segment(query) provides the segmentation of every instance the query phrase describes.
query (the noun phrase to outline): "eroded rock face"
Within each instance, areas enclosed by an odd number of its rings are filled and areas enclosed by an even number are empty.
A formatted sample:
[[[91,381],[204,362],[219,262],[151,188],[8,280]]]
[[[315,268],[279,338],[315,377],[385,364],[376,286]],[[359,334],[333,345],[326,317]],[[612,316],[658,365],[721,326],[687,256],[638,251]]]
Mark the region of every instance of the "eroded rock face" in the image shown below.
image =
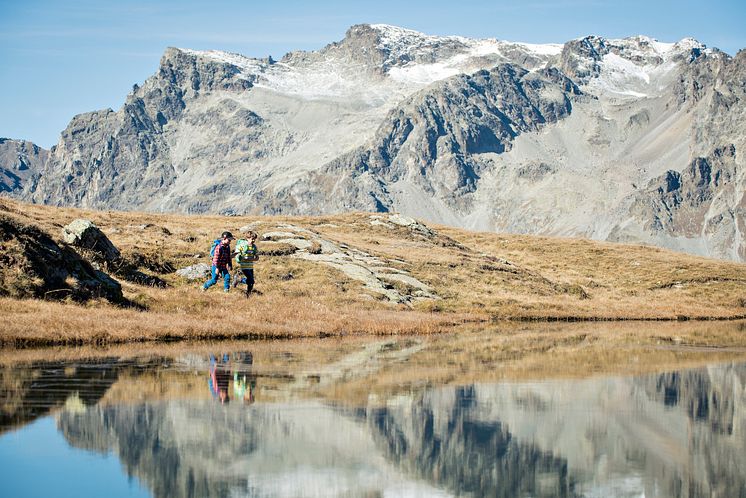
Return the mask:
[[[163,54],[158,72],[146,81],[142,87],[135,85],[122,108],[116,112],[110,109],[76,115],[61,136],[46,165],[29,188],[27,198],[35,202],[57,205],[73,205],[97,208],[127,209],[148,203],[154,193],[171,187],[179,174],[173,166],[170,143],[165,136],[169,124],[179,119],[190,102],[203,94],[213,91],[241,91],[251,87],[251,81],[241,76],[236,66],[204,59],[178,49],[169,49]],[[249,127],[253,122],[250,116],[245,119]]]
[[[746,260],[746,244],[743,237],[746,227],[746,182],[737,162],[735,145],[731,145],[713,150],[709,156],[695,158],[683,172],[670,171],[651,181],[647,188],[638,193],[630,210],[635,219],[647,233],[672,238],[684,238],[716,242],[718,246],[729,251],[732,259]],[[621,225],[611,238],[623,241],[630,228]]]
[[[522,133],[534,132],[569,115],[572,109],[572,100],[581,95],[580,89],[557,69],[549,69],[532,72],[505,63],[489,71],[481,71],[470,76],[456,76],[437,83],[412,97],[389,113],[371,142],[331,162],[312,176],[312,181],[300,180],[297,184],[278,193],[273,202],[286,197],[286,211],[295,211],[288,206],[295,205],[305,212],[320,213],[329,208],[341,211],[360,207],[370,211],[388,211],[397,209],[397,201],[388,192],[387,186],[404,181],[415,185],[427,194],[440,200],[456,213],[464,212],[473,207],[471,196],[477,189],[482,172],[493,167],[492,158],[487,154],[500,154],[510,149],[515,138]]]
[[[0,138],[0,193],[20,193],[31,176],[41,170],[49,155],[48,151],[28,141]]]

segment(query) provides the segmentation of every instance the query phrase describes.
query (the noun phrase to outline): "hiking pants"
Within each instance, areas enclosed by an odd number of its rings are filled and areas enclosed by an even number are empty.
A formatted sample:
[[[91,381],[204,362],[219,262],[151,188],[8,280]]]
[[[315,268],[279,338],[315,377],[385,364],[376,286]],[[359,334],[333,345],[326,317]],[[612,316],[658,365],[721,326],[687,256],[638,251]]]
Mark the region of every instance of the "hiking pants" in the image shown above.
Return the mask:
[[[243,272],[244,277],[240,283],[247,283],[247,291],[246,289],[247,294],[251,292],[253,288],[255,282],[254,277],[254,273],[253,269],[242,269],[242,274]]]
[[[227,267],[217,268],[214,264],[212,267],[212,277],[203,286],[205,290],[217,283],[218,276],[222,275],[224,279],[224,289],[229,291],[230,285],[230,273]]]

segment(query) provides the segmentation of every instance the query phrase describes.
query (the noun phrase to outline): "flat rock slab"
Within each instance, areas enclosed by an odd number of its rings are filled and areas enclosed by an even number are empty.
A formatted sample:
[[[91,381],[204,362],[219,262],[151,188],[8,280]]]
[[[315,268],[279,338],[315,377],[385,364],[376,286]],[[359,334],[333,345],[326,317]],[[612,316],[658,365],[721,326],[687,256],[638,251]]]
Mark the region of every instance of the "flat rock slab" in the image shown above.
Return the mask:
[[[298,234],[293,232],[279,231],[270,231],[272,232],[267,232],[262,235],[262,240],[275,241],[281,239],[288,239],[297,238]]]
[[[277,242],[286,243],[294,246],[300,250],[306,250],[312,247],[313,243],[305,239],[295,238],[289,238],[285,239],[281,239]]]
[[[379,274],[379,277],[384,280],[391,281],[395,281],[400,282],[422,291],[428,293],[432,292],[432,288],[419,281],[419,280],[409,275],[405,275],[398,273],[387,273],[383,274]]]
[[[361,250],[350,247],[344,244],[337,244],[320,236],[316,233],[290,224],[278,224],[276,228],[284,230],[264,233],[265,240],[271,240],[292,245],[299,250],[292,257],[327,265],[341,272],[351,279],[361,282],[368,291],[382,295],[390,301],[409,305],[411,302],[427,299],[438,299],[432,288],[409,275],[405,271],[390,267],[390,263]],[[411,294],[399,292],[390,282],[400,282],[416,290]],[[321,246],[321,253],[311,253],[307,251],[315,242]],[[412,227],[423,226],[413,220],[404,218],[402,224],[412,221],[414,225],[404,225]]]
[[[374,219],[369,223],[373,226],[381,226],[387,228],[394,228],[394,225],[381,221],[377,219]]]

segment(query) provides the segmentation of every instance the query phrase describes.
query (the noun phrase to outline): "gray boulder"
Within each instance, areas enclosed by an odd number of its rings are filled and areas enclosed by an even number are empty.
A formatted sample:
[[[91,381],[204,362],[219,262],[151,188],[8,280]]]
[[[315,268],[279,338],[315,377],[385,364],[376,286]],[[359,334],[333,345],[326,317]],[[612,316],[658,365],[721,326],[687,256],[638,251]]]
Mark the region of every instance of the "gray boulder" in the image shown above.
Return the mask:
[[[203,279],[209,276],[211,272],[211,266],[204,263],[200,263],[183,268],[177,270],[176,273],[181,276],[189,280],[198,280]]]
[[[71,245],[92,251],[105,260],[110,261],[116,260],[121,258],[121,253],[98,227],[89,220],[77,219],[63,228],[63,240],[67,243]]]

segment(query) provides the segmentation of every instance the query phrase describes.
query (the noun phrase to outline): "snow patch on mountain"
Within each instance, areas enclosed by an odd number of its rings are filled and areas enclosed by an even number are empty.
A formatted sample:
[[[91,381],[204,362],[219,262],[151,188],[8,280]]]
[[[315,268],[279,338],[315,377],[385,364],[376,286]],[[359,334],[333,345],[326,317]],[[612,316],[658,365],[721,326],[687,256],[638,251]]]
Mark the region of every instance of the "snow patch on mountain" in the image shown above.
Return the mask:
[[[219,63],[223,63],[232,65],[240,69],[244,75],[255,75],[263,72],[266,63],[258,59],[248,57],[234,53],[216,50],[200,51],[191,49],[179,48],[180,51],[186,54],[198,57],[212,60]]]
[[[597,78],[590,80],[586,86],[587,90],[598,95],[612,95],[617,98],[630,98],[634,99],[655,97],[661,94],[671,82],[671,78],[676,74],[679,62],[684,55],[694,50],[705,50],[706,46],[691,38],[686,38],[675,43],[664,43],[645,36],[636,36],[631,38],[606,40],[607,45],[611,51],[603,56],[598,63],[601,70]]]

